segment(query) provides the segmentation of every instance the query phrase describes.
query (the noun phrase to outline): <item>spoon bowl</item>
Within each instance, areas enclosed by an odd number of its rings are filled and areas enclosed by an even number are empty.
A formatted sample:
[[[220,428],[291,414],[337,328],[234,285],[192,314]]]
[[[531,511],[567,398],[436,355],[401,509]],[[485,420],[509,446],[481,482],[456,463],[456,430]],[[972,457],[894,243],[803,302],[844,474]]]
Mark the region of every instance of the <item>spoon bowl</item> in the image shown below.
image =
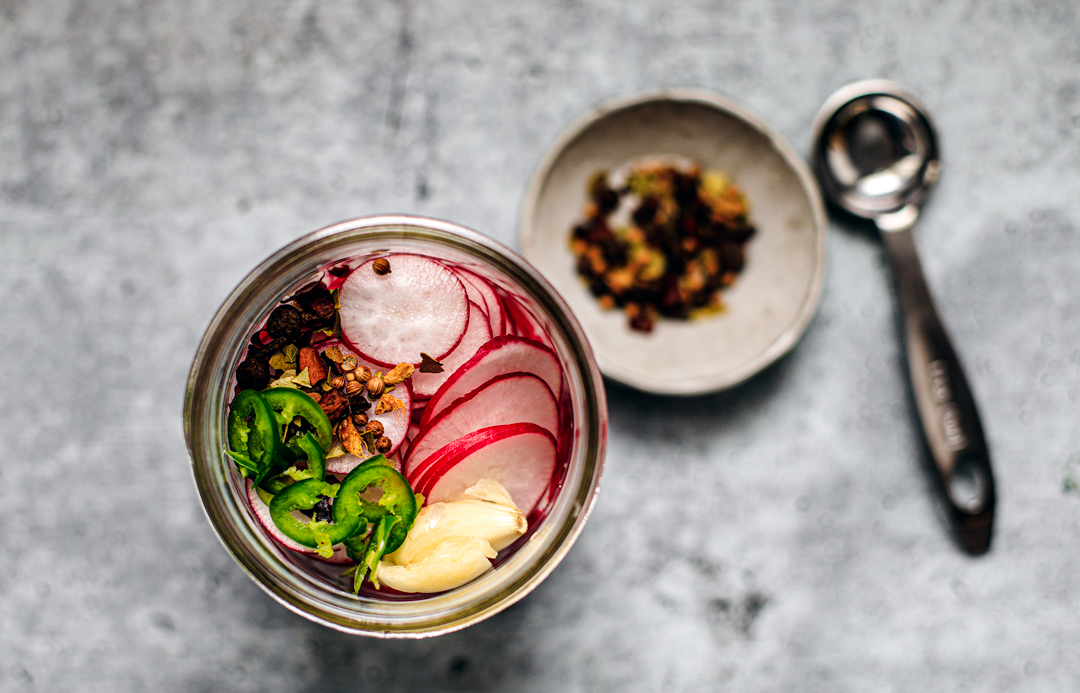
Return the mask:
[[[822,108],[815,126],[814,170],[828,199],[847,212],[860,217],[872,219],[924,201],[938,179],[940,172],[939,150],[934,128],[926,112],[904,88],[882,79],[852,84],[836,92]]]
[[[814,122],[812,165],[826,198],[841,210],[871,221],[880,230],[899,299],[909,376],[923,435],[933,463],[933,476],[960,546],[971,555],[985,553],[990,545],[995,498],[989,455],[975,403],[958,359],[939,316],[921,268],[912,233],[920,208],[940,176],[939,151],[934,127],[924,108],[904,87],[885,80],[871,80],[844,86],[826,101]]]

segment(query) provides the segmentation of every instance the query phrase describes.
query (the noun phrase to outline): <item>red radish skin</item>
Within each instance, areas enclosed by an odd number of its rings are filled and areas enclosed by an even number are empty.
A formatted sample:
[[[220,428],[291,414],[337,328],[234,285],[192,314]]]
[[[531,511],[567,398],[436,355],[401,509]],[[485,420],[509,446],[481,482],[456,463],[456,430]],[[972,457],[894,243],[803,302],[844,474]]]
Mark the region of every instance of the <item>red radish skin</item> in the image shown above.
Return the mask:
[[[247,480],[247,495],[250,506],[260,524],[275,542],[287,549],[310,556],[328,563],[340,564],[352,562],[347,555],[344,546],[340,545],[336,547],[334,553],[331,558],[325,558],[315,553],[313,549],[299,544],[281,532],[273,522],[267,505],[259,496],[255,486]]]
[[[459,271],[459,267],[452,265],[447,265],[451,270],[455,272],[462,283],[468,298],[471,302],[476,303],[484,313],[485,320],[489,319],[490,310],[485,296],[473,282],[462,275]]]
[[[417,466],[406,476],[407,480],[414,489],[419,491],[428,487],[447,469],[449,465],[472,447],[480,445],[494,437],[501,437],[508,429],[512,432],[523,426],[532,427],[542,430],[534,424],[523,422],[519,423],[500,424],[484,428],[462,436],[445,445],[433,454],[427,456],[423,464]]]
[[[461,267],[455,268],[455,270],[462,281],[470,284],[484,297],[487,313],[494,337],[506,334],[506,324],[504,312],[500,301],[493,284],[471,270]]]
[[[434,417],[458,398],[467,394],[496,376],[516,372],[526,372],[535,374],[545,381],[558,402],[562,394],[562,372],[557,358],[551,349],[536,341],[514,336],[496,337],[480,348],[472,358],[455,371],[430,399],[419,424],[424,428]]]
[[[435,260],[411,254],[386,255],[392,270],[381,276],[373,271],[374,259],[357,267],[344,281],[338,294],[342,337],[352,350],[380,366],[389,367],[401,362],[420,363],[422,351],[439,361],[449,354],[458,344],[466,330],[469,316],[469,302],[463,284],[454,272]]]
[[[529,516],[549,487],[557,461],[556,442],[550,432],[534,424],[518,423],[485,428],[463,437],[448,446],[449,450],[418,484],[419,492],[424,494],[429,504],[458,499],[464,491],[482,479],[493,479],[504,486],[518,508]]]
[[[430,398],[438,389],[456,370],[473,356],[479,348],[491,340],[493,336],[485,315],[478,304],[470,302],[469,322],[465,333],[456,348],[440,362],[444,370],[440,373],[423,373],[418,370],[414,372],[410,380],[414,394],[422,398]]]
[[[540,326],[536,319],[522,304],[516,297],[500,289],[498,293],[504,308],[509,331],[517,335],[537,341],[550,347],[551,343],[546,333]]]
[[[529,373],[514,373],[498,376],[450,405],[431,421],[428,427],[422,430],[413,443],[406,458],[405,469],[406,477],[422,465],[427,458],[452,441],[480,429],[500,424],[527,422],[533,423],[554,434],[559,431],[559,406],[546,383],[537,376]]]

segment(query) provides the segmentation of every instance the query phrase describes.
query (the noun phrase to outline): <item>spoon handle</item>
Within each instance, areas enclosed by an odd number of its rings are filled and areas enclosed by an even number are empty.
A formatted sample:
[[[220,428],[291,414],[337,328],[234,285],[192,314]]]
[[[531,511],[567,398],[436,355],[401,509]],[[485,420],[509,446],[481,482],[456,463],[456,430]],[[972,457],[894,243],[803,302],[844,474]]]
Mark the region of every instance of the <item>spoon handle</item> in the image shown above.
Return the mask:
[[[900,303],[906,352],[912,388],[924,435],[935,468],[937,481],[961,547],[970,554],[982,554],[989,548],[995,500],[995,491],[988,450],[975,403],[960,363],[936,309],[919,261],[912,233],[917,211],[911,208],[878,220]]]

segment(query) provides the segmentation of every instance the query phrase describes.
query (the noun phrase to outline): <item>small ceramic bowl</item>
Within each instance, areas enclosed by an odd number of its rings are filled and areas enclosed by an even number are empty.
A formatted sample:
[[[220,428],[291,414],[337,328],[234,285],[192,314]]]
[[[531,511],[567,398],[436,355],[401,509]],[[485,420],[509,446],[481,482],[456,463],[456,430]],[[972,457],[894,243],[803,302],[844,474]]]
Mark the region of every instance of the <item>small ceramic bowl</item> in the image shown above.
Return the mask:
[[[791,350],[807,328],[818,305],[824,280],[826,215],[820,192],[806,164],[780,136],[742,107],[716,94],[695,90],[670,90],[627,98],[603,105],[570,127],[543,160],[526,192],[520,220],[523,255],[556,286],[584,327],[603,374],[642,391],[668,395],[692,395],[727,389],[748,379]],[[631,330],[623,311],[602,309],[577,273],[569,242],[572,227],[584,219],[588,180],[598,171],[614,172],[634,161],[649,158],[689,160],[704,168],[723,171],[741,188],[749,201],[751,221],[758,231],[746,247],[746,267],[722,294],[723,312],[689,321],[660,320],[651,334]]]

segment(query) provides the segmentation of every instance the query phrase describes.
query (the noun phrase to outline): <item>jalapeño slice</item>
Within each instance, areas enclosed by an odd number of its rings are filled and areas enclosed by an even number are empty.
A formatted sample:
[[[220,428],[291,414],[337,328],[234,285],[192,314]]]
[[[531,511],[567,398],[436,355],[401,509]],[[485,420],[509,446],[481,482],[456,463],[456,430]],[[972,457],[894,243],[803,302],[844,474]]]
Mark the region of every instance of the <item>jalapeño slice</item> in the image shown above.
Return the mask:
[[[333,435],[332,424],[324,411],[314,399],[300,390],[288,387],[279,387],[265,390],[261,394],[275,413],[283,435],[291,422],[298,417],[310,430],[324,452],[329,449]]]
[[[272,408],[260,393],[254,390],[242,390],[232,401],[227,419],[228,456],[238,463],[244,476],[254,478],[255,483],[260,483],[274,466],[275,462],[284,452],[280,439],[278,420]]]
[[[332,546],[352,537],[366,529],[366,522],[361,514],[338,512],[337,503],[334,503],[333,522],[316,519],[305,521],[297,518],[292,511],[313,509],[321,502],[337,495],[339,489],[334,485],[315,479],[310,479],[290,484],[274,495],[269,504],[271,519],[281,532],[301,545],[317,549],[318,554],[328,557],[332,552]]]

